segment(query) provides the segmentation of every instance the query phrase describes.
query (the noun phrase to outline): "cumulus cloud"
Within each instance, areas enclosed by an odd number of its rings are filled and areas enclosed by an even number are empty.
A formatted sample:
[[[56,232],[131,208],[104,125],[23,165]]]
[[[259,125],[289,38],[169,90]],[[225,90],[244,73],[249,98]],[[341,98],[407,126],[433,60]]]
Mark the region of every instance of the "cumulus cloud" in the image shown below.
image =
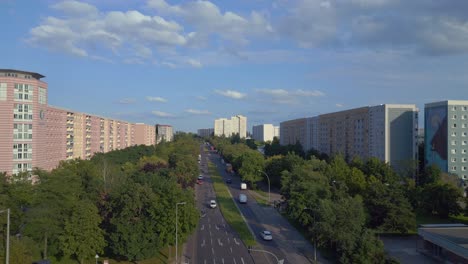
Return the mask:
[[[124,99],[120,99],[117,103],[122,104],[132,104],[136,103],[136,99],[132,98],[122,98]]]
[[[207,110],[202,110],[192,109],[188,109],[186,110],[185,111],[185,112],[196,115],[209,115],[212,113]]]
[[[241,93],[237,91],[231,90],[215,90],[214,92],[217,94],[234,99],[242,99],[246,97],[246,94]]]
[[[166,118],[175,117],[174,115],[166,112],[159,111],[153,110],[155,111],[150,112],[154,115],[158,117]]]
[[[344,106],[344,105],[339,103],[335,104],[335,106],[339,108],[345,107]]]
[[[167,99],[160,97],[146,96],[146,100],[150,102],[160,102],[164,103],[167,102]]]

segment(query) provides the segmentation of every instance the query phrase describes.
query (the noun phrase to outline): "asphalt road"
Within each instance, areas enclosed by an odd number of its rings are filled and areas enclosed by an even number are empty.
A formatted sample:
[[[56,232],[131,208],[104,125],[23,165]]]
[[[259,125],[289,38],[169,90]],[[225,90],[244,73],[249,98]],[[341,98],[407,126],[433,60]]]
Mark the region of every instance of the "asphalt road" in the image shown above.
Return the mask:
[[[276,255],[276,258],[269,254],[257,252],[250,253],[254,259],[255,263],[262,264],[276,264],[277,260],[284,260],[284,263],[298,264],[305,263],[312,263],[314,256],[314,247],[277,211],[273,207],[263,206],[259,205],[248,190],[240,190],[240,177],[230,174],[225,171],[225,164],[222,163],[220,157],[215,154],[211,154],[210,158],[213,163],[218,166],[219,171],[225,180],[229,178],[233,181],[229,187],[230,191],[236,202],[241,212],[244,216],[252,232],[256,237],[258,244],[257,249],[268,251]],[[267,230],[273,233],[273,241],[263,241],[259,235],[262,230]],[[240,193],[246,194],[248,198],[247,204],[238,204],[238,197]],[[321,257],[317,251],[317,259],[319,263],[327,263],[327,261]]]
[[[196,192],[197,204],[202,216],[199,221],[196,232],[188,240],[185,246],[184,252],[181,258],[181,263],[217,264],[215,263],[224,264],[232,263],[235,264],[246,264],[254,263],[252,258],[249,254],[247,248],[240,239],[236,232],[227,224],[218,207],[214,209],[209,207],[210,200],[216,200],[216,197],[208,170],[206,159],[210,157],[201,149],[202,159],[200,166],[204,180],[202,185],[196,185]]]

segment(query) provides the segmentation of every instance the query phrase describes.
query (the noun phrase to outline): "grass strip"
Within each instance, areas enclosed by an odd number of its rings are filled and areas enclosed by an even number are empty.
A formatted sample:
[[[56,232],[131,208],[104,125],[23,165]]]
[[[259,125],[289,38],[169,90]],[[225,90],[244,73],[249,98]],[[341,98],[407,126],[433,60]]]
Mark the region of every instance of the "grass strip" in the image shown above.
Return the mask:
[[[261,190],[253,190],[255,193],[252,195],[259,205],[264,206],[269,206],[268,201],[268,194]]]
[[[255,240],[253,236],[249,230],[247,224],[243,219],[234,201],[231,196],[227,186],[225,184],[217,169],[213,163],[209,162],[208,165],[210,175],[213,182],[214,189],[216,193],[217,199],[218,204],[223,215],[229,225],[238,233],[240,237],[247,246],[252,246],[256,244]]]

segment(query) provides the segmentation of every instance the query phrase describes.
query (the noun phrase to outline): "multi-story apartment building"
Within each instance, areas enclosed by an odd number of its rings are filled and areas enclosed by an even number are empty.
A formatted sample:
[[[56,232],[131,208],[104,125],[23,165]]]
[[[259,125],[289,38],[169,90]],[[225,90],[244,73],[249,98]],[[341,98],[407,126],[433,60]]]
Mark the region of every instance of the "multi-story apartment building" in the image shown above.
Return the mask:
[[[280,145],[293,145],[298,142],[304,147],[306,144],[307,139],[306,128],[307,118],[301,118],[292,120],[285,121],[280,123]]]
[[[135,127],[134,128],[134,141],[136,145],[155,145],[156,143],[156,131],[154,126],[145,124],[143,123],[138,123],[131,126]]]
[[[329,155],[342,154],[345,158],[350,159],[356,156],[365,159],[371,157],[376,157],[383,161],[390,163],[393,167],[399,167],[417,159],[418,110],[415,105],[399,105],[388,104],[370,107],[364,107],[320,115],[315,117],[298,119],[282,122],[281,128],[280,145],[295,144],[298,140],[306,151],[313,149]]]
[[[256,141],[263,142],[272,141],[275,135],[275,127],[271,124],[264,124],[260,125],[254,126],[252,128],[252,138]]]
[[[276,137],[279,141],[280,135],[280,126],[274,126],[274,137]]]
[[[468,180],[468,101],[461,101],[449,100],[425,104],[425,126],[424,130],[425,134],[424,140],[425,144],[425,161],[426,165],[430,165],[435,164],[444,172],[456,175],[463,180]]]
[[[224,118],[216,119],[214,122],[214,135],[217,136],[224,136],[229,137],[233,135],[234,134],[238,134],[242,138],[246,138],[247,134],[247,117],[241,115],[238,115],[231,117],[231,119]]]
[[[172,126],[168,125],[158,124],[155,126],[156,130],[156,142],[158,145],[161,141],[165,140],[163,141],[169,142],[173,140],[173,130]]]
[[[205,138],[211,137],[214,133],[214,129],[212,128],[207,128],[205,129],[198,129],[197,132],[198,136]]]
[[[105,152],[134,145],[137,139],[134,134],[135,125],[124,121],[118,121],[65,109],[49,106],[47,99],[47,84],[40,80],[45,77],[39,73],[6,69],[0,69],[0,172],[6,172],[11,175],[24,171],[30,171],[36,167],[47,170],[55,168],[61,160],[80,158],[89,160],[95,152]],[[154,126],[148,126],[149,128],[142,137],[149,133],[153,140],[143,144],[154,144],[155,135]]]

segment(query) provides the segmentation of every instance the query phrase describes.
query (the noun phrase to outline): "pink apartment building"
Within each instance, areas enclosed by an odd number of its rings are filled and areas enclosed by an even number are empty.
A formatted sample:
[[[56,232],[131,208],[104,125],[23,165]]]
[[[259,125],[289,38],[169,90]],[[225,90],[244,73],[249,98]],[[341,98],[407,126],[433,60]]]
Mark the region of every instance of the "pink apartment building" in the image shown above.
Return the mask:
[[[0,69],[0,172],[6,172],[11,175],[23,171],[30,171],[36,167],[47,170],[54,169],[63,160],[79,158],[88,160],[95,152],[106,152],[140,144],[149,145],[155,144],[156,137],[155,127],[150,125],[129,123],[125,121],[115,120],[56,107],[49,106],[47,102],[47,83],[40,80],[46,76],[37,73],[7,69]]]

